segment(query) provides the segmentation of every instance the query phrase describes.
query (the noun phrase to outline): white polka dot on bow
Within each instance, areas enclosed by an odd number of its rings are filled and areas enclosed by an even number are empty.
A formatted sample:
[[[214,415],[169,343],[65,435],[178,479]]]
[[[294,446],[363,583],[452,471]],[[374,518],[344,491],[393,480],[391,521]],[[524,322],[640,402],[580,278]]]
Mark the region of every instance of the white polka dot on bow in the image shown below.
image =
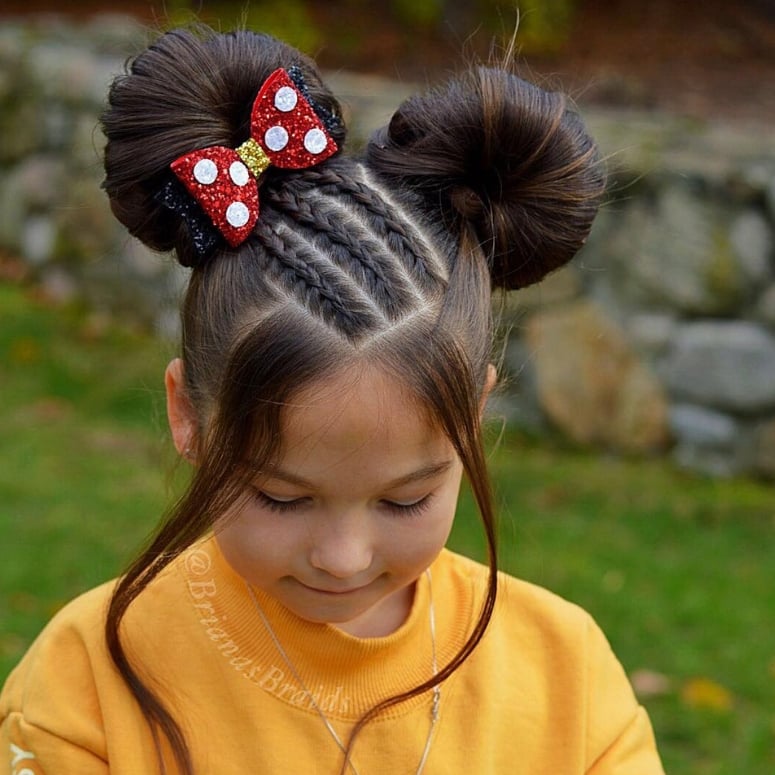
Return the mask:
[[[229,174],[231,179],[237,186],[243,186],[247,184],[249,180],[249,173],[245,164],[240,161],[235,161],[230,165]]]
[[[312,154],[318,154],[324,151],[327,145],[327,138],[323,131],[317,128],[314,128],[307,131],[303,141],[305,149]]]
[[[271,150],[277,152],[285,148],[288,143],[289,137],[287,130],[278,124],[269,128],[266,132],[264,138],[266,146]]]
[[[239,201],[235,201],[230,204],[226,211],[226,220],[233,228],[240,228],[248,222],[250,213],[248,207],[243,203]]]
[[[212,184],[216,179],[218,175],[218,168],[216,163],[209,159],[200,159],[195,165],[193,169],[194,178],[201,184],[208,185]]]
[[[292,87],[284,86],[279,89],[275,95],[274,102],[276,108],[283,112],[289,112],[295,108],[298,98],[296,91]]]

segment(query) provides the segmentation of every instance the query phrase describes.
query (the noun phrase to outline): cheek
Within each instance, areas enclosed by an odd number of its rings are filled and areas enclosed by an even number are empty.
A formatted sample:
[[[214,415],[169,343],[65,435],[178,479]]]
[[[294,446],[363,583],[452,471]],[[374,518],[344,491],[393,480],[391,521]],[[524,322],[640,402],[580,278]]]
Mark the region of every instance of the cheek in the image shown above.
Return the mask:
[[[242,510],[240,514],[224,517],[215,527],[215,538],[225,558],[236,572],[248,579],[274,575],[277,569],[284,567],[290,554],[294,540],[287,528],[281,528],[278,521],[268,520],[262,515],[254,514],[249,507]]]
[[[428,512],[416,518],[407,518],[394,523],[390,532],[390,539],[394,561],[408,568],[420,567],[423,569],[431,562],[446,543],[454,520],[456,498],[452,496],[438,501]]]

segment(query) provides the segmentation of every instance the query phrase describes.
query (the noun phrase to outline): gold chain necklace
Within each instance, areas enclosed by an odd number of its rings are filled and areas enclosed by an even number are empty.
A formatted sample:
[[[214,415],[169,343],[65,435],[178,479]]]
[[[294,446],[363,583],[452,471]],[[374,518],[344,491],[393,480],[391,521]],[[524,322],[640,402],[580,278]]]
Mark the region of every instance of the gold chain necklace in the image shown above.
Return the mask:
[[[329,720],[302,679],[298,671],[280,642],[261,606],[250,584],[245,582],[249,594],[267,632],[270,636],[278,652],[298,684],[302,689],[323,722],[329,733],[345,756],[348,764],[354,775],[359,775],[358,771],[349,756],[347,748]],[[422,754],[415,775],[421,775],[426,764],[432,743],[433,735],[438,718],[441,695],[440,685],[435,685],[432,690],[433,694],[431,710],[431,723]],[[435,614],[433,599],[431,572],[429,568],[425,572],[429,587],[429,626],[431,637],[432,668],[433,678],[438,674],[438,667],[436,649]]]

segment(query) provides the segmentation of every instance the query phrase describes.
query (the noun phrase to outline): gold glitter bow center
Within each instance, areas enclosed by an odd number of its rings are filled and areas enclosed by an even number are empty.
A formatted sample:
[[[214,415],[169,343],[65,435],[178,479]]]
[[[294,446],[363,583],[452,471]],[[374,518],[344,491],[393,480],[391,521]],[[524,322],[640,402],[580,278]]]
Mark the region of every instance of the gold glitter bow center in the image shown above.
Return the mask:
[[[262,148],[255,139],[251,138],[236,148],[236,152],[247,167],[257,179],[258,179],[271,163],[269,158]]]

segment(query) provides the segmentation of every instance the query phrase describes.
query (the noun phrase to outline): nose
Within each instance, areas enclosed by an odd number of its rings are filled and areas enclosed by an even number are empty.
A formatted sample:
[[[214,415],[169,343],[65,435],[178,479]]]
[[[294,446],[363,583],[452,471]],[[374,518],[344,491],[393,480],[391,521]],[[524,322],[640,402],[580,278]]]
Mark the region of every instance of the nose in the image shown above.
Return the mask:
[[[351,520],[345,520],[346,524],[338,525],[335,529],[328,525],[328,529],[322,527],[314,539],[310,554],[310,564],[317,569],[333,577],[340,579],[352,578],[371,567],[373,559],[372,543],[367,531],[360,529],[353,525]]]

